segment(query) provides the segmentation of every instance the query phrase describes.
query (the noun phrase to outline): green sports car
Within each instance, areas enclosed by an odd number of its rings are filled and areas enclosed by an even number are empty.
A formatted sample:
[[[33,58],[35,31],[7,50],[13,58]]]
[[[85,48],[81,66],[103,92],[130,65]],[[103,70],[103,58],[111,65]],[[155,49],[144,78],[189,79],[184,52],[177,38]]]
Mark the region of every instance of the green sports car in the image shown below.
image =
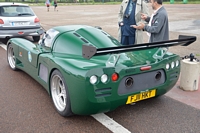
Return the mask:
[[[180,71],[180,58],[178,55],[168,52],[168,47],[179,45],[187,46],[196,40],[196,37],[179,35],[179,39],[167,41],[124,46],[119,43],[116,39],[104,31],[100,28],[83,25],[70,25],[66,26],[60,26],[54,27],[44,32],[38,44],[22,38],[13,38],[8,41],[7,46],[7,58],[9,66],[14,70],[18,70],[19,69],[27,73],[44,87],[52,98],[55,107],[58,113],[63,116],[69,116],[74,114],[83,115],[88,115],[103,112],[111,111],[122,105],[134,103],[143,100],[159,96],[164,94],[172,88],[176,83],[179,77]]]

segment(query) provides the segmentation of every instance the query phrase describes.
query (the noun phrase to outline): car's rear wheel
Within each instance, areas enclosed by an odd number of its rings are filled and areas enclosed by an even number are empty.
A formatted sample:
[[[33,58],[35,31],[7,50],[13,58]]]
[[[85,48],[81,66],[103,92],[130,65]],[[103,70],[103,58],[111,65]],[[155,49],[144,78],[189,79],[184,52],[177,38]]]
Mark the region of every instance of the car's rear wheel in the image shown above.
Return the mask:
[[[61,71],[56,70],[54,71],[53,72],[51,76],[50,85],[52,99],[55,107],[59,114],[63,116],[69,116],[73,115],[72,111],[71,110],[71,106],[69,94],[67,86],[65,81],[61,73],[59,72]]]
[[[15,70],[19,70],[16,68],[16,60],[13,47],[12,44],[10,44],[8,45],[7,54],[7,59],[8,63],[11,68],[11,69]]]
[[[10,38],[4,38],[0,40],[0,42],[1,42],[6,45],[9,39]]]
[[[40,40],[40,36],[32,36],[34,42],[38,42]]]

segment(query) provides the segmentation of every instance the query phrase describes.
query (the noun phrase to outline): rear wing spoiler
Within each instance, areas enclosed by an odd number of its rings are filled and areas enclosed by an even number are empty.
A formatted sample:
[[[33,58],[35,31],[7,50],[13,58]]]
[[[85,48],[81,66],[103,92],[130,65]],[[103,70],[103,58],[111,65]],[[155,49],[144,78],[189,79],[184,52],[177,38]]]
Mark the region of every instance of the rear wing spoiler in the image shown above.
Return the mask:
[[[82,56],[87,59],[89,59],[93,57],[94,56],[104,55],[109,54],[117,54],[125,52],[140,50],[150,49],[155,48],[170,47],[179,45],[183,46],[187,46],[196,41],[196,36],[191,36],[179,35],[179,38],[174,40],[165,41],[150,43],[144,43],[135,45],[119,46],[114,47],[100,48],[97,49],[96,47],[89,45],[82,44]]]

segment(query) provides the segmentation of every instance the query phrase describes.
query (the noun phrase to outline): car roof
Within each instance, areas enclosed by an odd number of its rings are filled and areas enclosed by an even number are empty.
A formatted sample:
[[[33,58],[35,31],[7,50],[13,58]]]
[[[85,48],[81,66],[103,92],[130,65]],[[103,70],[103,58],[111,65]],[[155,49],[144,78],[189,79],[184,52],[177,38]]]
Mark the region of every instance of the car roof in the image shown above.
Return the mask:
[[[17,3],[11,2],[2,2],[1,1],[0,6],[6,6],[13,5],[17,5],[28,6],[28,4]]]
[[[75,31],[82,28],[90,28],[93,26],[84,25],[65,25],[61,26],[57,26],[52,28],[60,32],[61,33],[68,31]],[[95,27],[93,27],[93,28],[94,28]]]

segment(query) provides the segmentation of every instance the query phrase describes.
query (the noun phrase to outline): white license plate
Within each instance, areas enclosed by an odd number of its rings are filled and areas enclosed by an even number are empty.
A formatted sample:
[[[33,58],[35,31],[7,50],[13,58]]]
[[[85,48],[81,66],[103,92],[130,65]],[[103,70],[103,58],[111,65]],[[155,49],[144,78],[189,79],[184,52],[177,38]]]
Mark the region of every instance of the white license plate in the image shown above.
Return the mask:
[[[14,26],[18,26],[29,25],[29,22],[11,22],[11,25]]]

